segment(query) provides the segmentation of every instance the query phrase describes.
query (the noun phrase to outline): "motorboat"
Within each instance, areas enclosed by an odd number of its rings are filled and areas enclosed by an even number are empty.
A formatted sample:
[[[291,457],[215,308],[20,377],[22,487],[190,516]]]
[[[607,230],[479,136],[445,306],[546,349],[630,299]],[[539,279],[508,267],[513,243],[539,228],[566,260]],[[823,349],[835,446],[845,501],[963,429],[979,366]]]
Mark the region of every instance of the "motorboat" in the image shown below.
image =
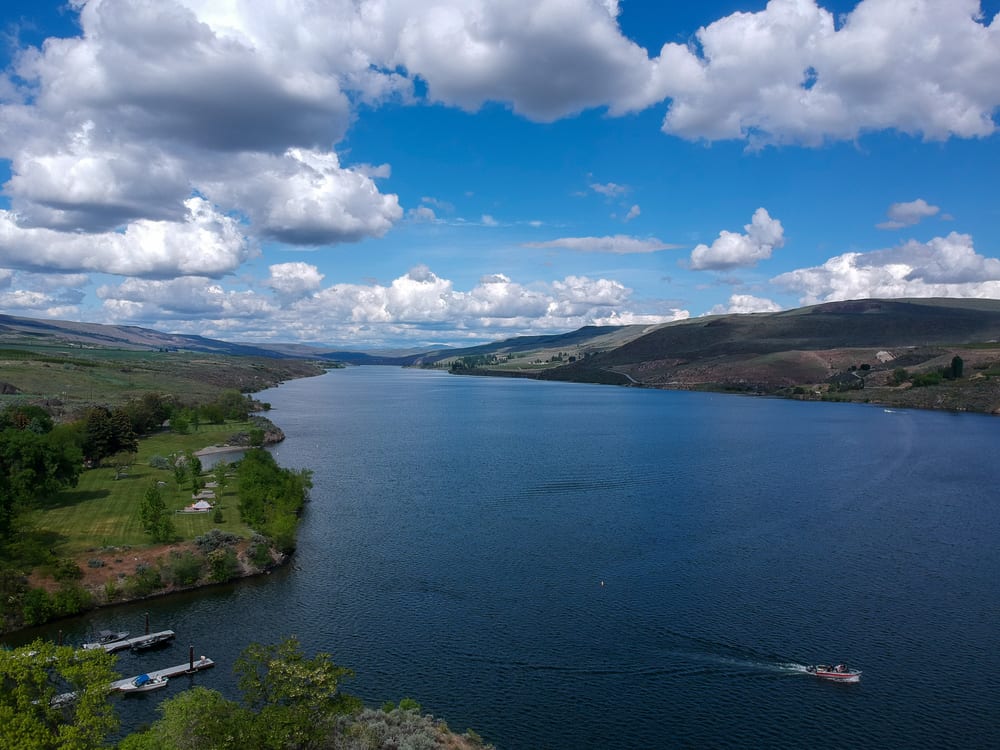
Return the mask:
[[[120,631],[100,630],[95,641],[83,644],[83,649],[99,649],[104,648],[109,644],[125,640],[129,635],[129,631]]]
[[[855,683],[860,681],[862,671],[849,668],[846,664],[828,665],[823,664],[806,666],[806,671],[820,678],[843,682]]]
[[[131,640],[130,649],[137,651],[149,649],[156,647],[165,643],[174,637],[173,631],[164,631],[146,636]]]
[[[167,687],[170,678],[162,676],[151,676],[145,673],[138,676],[129,682],[123,685],[119,689],[121,692],[130,694],[135,693],[147,692]]]

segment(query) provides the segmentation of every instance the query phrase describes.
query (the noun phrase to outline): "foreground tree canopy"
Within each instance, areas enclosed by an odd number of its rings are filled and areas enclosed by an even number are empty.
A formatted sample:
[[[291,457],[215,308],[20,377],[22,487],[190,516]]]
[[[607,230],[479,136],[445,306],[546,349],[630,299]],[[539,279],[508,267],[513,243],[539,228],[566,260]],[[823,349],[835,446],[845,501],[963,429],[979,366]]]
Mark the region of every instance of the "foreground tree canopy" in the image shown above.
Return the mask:
[[[104,738],[118,726],[118,719],[108,697],[108,687],[115,677],[113,670],[114,657],[101,650],[86,651],[39,641],[28,647],[15,650],[0,650],[0,746],[6,750],[87,750],[104,746]]]
[[[214,690],[196,686],[162,702],[159,707],[161,717],[147,729],[124,737],[117,746],[121,750],[315,750],[407,747],[416,750],[447,746],[457,749],[482,746],[474,732],[466,736],[451,735],[443,724],[421,715],[418,702],[402,699],[398,708],[388,703],[382,710],[365,709],[359,699],[341,691],[341,683],[354,675],[350,670],[336,664],[328,653],[305,657],[297,640],[292,637],[277,645],[250,645],[233,667],[239,678],[241,700],[233,701]],[[38,642],[15,650],[0,650],[0,746],[5,750],[93,750],[110,747],[109,737],[119,725],[107,687],[117,677],[112,668],[116,657],[99,650],[87,651]]]

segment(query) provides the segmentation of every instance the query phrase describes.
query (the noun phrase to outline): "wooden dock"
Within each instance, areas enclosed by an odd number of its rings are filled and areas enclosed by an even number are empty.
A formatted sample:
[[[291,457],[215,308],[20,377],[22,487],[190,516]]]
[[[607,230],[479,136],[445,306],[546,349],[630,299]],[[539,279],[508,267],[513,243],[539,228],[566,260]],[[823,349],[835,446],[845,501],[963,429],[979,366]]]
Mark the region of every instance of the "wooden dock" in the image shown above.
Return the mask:
[[[145,672],[152,678],[163,677],[169,678],[185,674],[192,674],[199,671],[213,667],[215,663],[213,660],[207,657],[202,656],[197,659],[192,659],[182,664],[158,670]],[[109,689],[112,691],[118,691],[123,685],[127,685],[138,677],[138,675],[131,677],[119,680],[112,683]]]
[[[130,648],[135,644],[151,638],[157,638],[162,641],[172,640],[175,636],[174,630],[166,630],[155,633],[150,633],[124,639],[103,644],[85,644],[84,648],[90,648],[99,647],[110,653]]]

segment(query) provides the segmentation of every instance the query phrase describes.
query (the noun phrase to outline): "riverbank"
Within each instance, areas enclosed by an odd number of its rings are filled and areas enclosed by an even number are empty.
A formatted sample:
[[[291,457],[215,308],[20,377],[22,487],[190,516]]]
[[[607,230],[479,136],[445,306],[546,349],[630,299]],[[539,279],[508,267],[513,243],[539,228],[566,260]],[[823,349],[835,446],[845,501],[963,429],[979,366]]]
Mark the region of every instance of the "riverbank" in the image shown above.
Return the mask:
[[[262,575],[287,562],[295,546],[298,513],[311,485],[307,473],[281,469],[268,452],[254,462],[254,479],[298,494],[282,500],[284,520],[256,509],[256,515],[243,514],[239,468],[224,461],[198,479],[177,468],[197,467],[197,454],[223,459],[229,452],[250,455],[247,437],[253,431],[269,445],[282,441],[285,433],[268,421],[256,417],[249,422],[239,422],[202,429],[199,436],[162,433],[141,440],[134,462],[127,469],[100,467],[85,471],[76,487],[49,498],[32,515],[22,535],[20,562],[7,566],[0,583],[7,611],[0,624],[4,633],[75,615],[91,609],[141,600]],[[143,528],[142,516],[145,499],[154,489],[171,528],[169,543],[153,543]],[[198,498],[208,498],[209,508],[204,513],[186,510]]]

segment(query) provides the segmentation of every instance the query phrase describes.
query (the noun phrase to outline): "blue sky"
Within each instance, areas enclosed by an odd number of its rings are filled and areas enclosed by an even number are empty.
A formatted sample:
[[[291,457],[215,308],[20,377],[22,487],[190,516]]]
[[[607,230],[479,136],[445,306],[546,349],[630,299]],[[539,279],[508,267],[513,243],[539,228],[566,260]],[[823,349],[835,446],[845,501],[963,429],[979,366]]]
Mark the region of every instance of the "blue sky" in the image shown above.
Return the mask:
[[[1000,0],[903,0],[662,3],[649,0],[381,0],[377,2],[232,0],[81,0],[72,3],[7,0],[0,9],[0,182],[0,313],[129,325],[243,341],[304,341],[356,348],[464,345],[524,334],[559,333],[590,324],[657,323],[714,313],[780,310],[834,299],[939,296],[1000,298],[1000,143],[996,134],[1000,89]]]

